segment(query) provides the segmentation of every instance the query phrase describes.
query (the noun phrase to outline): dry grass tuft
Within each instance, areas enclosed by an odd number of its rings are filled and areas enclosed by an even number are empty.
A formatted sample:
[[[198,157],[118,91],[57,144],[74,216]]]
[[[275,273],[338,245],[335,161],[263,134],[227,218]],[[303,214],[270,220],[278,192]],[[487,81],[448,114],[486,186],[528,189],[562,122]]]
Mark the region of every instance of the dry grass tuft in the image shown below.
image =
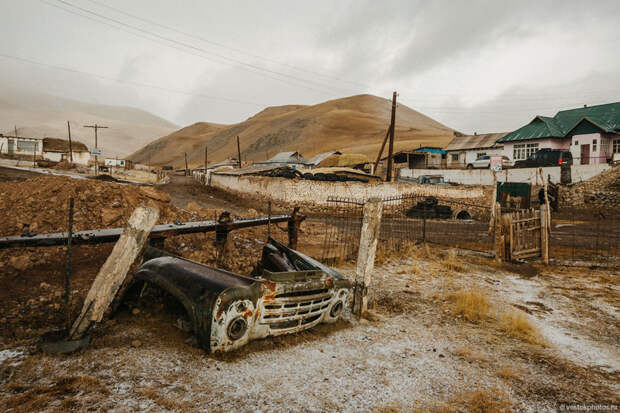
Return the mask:
[[[468,347],[461,347],[456,350],[455,353],[458,356],[470,362],[486,362],[489,360],[486,354]]]
[[[462,260],[458,257],[455,249],[450,249],[444,260],[442,262],[445,268],[450,271],[455,272],[463,272],[467,267],[463,265]]]
[[[501,329],[514,337],[519,338],[529,343],[534,344],[545,345],[545,341],[540,332],[532,323],[527,315],[523,311],[517,310],[509,310],[502,313],[499,318],[499,327]]]
[[[497,376],[506,380],[520,380],[522,376],[521,372],[517,369],[509,365],[503,365],[496,373]]]
[[[137,390],[140,395],[151,400],[160,406],[171,411],[178,411],[184,407],[183,405],[174,400],[171,400],[162,396],[155,388],[149,387],[145,387]]]
[[[489,308],[489,303],[485,294],[482,290],[474,289],[457,292],[449,296],[448,299],[453,302],[452,313],[457,316],[461,316],[466,319],[472,322],[478,322],[486,319]]]
[[[468,412],[479,413],[499,413],[512,411],[510,404],[509,398],[503,390],[496,388],[488,390],[479,390],[463,397],[463,400]]]

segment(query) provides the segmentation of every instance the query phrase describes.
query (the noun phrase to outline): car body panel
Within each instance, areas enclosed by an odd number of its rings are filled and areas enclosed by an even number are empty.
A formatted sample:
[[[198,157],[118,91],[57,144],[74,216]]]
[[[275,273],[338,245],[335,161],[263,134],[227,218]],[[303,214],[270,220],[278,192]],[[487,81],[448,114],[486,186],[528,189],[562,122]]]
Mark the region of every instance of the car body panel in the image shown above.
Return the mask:
[[[167,256],[164,252],[150,248],[147,252],[144,263],[135,274],[132,282],[153,284],[175,297],[185,308],[200,346],[208,352],[223,352],[236,349],[255,339],[291,333],[304,330],[323,322],[334,322],[340,317],[348,299],[353,284],[336,271],[301,253],[270,239],[264,246],[261,260],[252,277],[237,274],[174,256]]]

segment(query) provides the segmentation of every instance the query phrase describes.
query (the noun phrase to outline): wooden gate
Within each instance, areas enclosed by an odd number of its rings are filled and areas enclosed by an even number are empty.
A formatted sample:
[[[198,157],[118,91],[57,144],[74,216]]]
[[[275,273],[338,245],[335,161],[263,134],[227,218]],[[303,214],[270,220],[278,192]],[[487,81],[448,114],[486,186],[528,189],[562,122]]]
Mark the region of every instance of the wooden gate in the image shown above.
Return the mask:
[[[546,205],[542,205],[540,210],[532,208],[501,214],[501,236],[497,238],[496,242],[500,242],[497,251],[500,251],[503,256],[502,258],[508,261],[516,259],[532,258],[541,257],[546,264],[548,261],[548,234],[549,236],[548,214]]]

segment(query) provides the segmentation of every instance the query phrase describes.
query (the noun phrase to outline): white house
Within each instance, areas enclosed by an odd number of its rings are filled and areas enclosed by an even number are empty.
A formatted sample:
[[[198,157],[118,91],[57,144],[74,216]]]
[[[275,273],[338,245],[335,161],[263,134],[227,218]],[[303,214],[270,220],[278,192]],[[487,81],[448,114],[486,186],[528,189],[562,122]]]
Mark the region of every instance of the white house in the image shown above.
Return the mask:
[[[34,156],[40,157],[42,153],[42,146],[41,139],[35,138],[16,136],[7,136],[0,134],[0,154],[3,154],[11,156],[23,155],[24,156]]]
[[[446,164],[448,168],[464,168],[473,163],[476,159],[486,155],[501,155],[503,151],[503,145],[497,143],[497,141],[508,133],[489,133],[487,134],[479,134],[459,136],[455,136],[445,149],[446,151]]]

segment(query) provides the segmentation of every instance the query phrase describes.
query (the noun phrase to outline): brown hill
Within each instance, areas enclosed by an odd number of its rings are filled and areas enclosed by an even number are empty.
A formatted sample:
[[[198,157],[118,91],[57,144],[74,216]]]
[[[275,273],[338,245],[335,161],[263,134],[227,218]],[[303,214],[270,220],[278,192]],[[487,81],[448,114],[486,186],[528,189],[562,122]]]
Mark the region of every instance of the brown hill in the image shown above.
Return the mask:
[[[208,146],[209,163],[237,156],[236,136],[240,136],[242,157],[244,161],[264,160],[282,151],[296,150],[308,158],[325,151],[338,150],[344,153],[360,153],[375,159],[389,124],[391,101],[371,95],[357,95],[311,106],[291,105],[267,108],[243,122],[231,125],[224,125],[208,123],[196,123],[152,142],[129,157],[136,162],[150,162],[154,165],[170,164],[180,168],[184,163],[184,153],[187,152],[190,166],[201,166],[204,162],[204,146]],[[396,110],[395,150],[416,148],[421,145],[446,146],[454,135],[453,130],[402,104]]]

